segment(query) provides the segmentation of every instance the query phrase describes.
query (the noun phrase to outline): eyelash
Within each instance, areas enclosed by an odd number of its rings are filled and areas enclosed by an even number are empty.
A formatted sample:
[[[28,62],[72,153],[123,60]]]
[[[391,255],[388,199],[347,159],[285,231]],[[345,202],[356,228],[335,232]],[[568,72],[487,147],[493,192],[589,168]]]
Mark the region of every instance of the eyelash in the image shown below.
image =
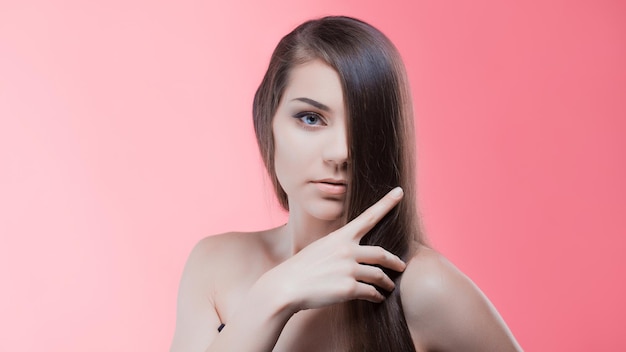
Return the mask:
[[[317,128],[317,126],[322,126],[326,125],[323,118],[320,114],[313,112],[309,111],[305,111],[294,115],[293,117],[299,120],[304,128]],[[316,123],[312,124],[305,122],[305,118],[312,116],[316,118],[317,119]]]

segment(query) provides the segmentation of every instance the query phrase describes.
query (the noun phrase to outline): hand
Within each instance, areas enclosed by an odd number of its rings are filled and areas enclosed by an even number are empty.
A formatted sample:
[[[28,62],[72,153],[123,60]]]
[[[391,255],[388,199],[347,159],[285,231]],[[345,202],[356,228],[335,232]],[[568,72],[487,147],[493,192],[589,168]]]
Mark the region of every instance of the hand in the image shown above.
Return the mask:
[[[375,286],[391,292],[395,287],[393,282],[379,266],[399,272],[404,271],[406,264],[399,258],[381,247],[360,245],[361,238],[370,230],[393,208],[399,203],[403,195],[402,189],[398,187],[390,192],[356,218],[341,228],[312,243],[295,255],[266,273],[262,279],[264,285],[268,285],[276,295],[283,295],[288,308],[294,313],[300,310],[318,308],[355,299],[365,300],[377,303],[384,301],[384,297]]]

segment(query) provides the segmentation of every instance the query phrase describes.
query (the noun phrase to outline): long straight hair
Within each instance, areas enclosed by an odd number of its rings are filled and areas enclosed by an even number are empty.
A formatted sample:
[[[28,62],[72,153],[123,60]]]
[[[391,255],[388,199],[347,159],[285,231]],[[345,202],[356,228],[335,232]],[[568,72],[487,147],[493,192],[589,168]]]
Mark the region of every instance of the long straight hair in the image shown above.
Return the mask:
[[[348,185],[345,216],[346,222],[351,221],[397,185],[404,189],[404,199],[393,209],[361,240],[361,244],[380,246],[406,260],[412,255],[412,243],[424,243],[416,208],[415,173],[415,147],[412,106],[404,65],[396,48],[385,35],[370,25],[354,18],[331,16],[303,23],[282,39],[274,51],[267,71],[255,95],[253,107],[254,126],[261,153],[280,204],[288,211],[289,206],[286,194],[279,183],[274,170],[274,143],[272,131],[272,121],[288,81],[290,71],[293,67],[318,58],[337,71],[342,87],[347,114],[348,148]],[[403,312],[399,291],[401,275],[395,272],[386,271],[396,284],[396,288],[381,305],[359,300],[349,301],[346,312],[349,349],[353,351],[415,351]]]

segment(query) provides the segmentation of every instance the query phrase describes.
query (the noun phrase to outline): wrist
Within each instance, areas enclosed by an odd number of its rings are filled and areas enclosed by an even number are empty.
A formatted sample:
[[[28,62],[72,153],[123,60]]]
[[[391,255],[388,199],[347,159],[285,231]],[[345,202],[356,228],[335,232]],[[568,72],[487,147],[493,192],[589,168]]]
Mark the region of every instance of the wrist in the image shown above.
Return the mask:
[[[249,293],[253,297],[248,301],[257,309],[263,309],[260,313],[272,320],[284,321],[285,323],[294,314],[300,310],[291,289],[283,282],[274,282],[269,271],[268,275],[264,275],[254,284]]]

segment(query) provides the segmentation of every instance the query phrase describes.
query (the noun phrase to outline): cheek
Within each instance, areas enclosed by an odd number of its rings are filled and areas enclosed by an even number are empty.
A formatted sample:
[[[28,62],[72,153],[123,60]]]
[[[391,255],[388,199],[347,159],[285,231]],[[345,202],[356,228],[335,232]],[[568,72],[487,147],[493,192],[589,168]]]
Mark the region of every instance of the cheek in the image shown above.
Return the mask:
[[[274,163],[277,175],[280,179],[285,176],[289,177],[289,173],[293,172],[297,168],[298,160],[299,160],[298,156],[300,155],[298,145],[290,142],[284,138],[275,140]]]
[[[289,142],[285,137],[283,131],[274,129],[274,171],[279,182],[286,192],[289,187],[289,176],[292,172],[291,168],[293,163],[290,150],[292,147]]]
[[[306,138],[296,133],[285,133],[285,131],[278,131],[282,133],[277,137],[274,138],[274,166],[276,175],[279,181],[285,190],[293,183],[300,179],[307,177],[306,171],[313,165],[314,160],[312,160],[314,152],[312,147],[306,143]]]

